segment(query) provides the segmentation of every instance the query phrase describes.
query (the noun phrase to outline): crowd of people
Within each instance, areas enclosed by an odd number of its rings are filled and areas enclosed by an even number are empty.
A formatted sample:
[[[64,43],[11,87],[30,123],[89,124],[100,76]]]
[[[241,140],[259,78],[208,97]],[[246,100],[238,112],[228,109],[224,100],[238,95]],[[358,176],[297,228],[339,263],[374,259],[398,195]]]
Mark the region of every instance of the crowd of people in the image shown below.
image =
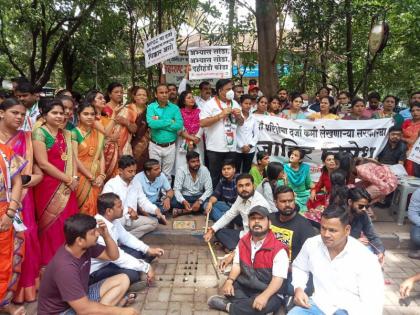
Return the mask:
[[[0,98],[0,168],[1,172],[0,231],[0,309],[11,314],[25,314],[24,302],[38,301],[38,314],[114,314],[140,314],[130,306],[137,296],[127,288],[139,283],[144,273],[148,283],[153,282],[156,274],[150,262],[164,254],[164,249],[151,247],[139,239],[173,217],[189,214],[206,214],[215,222],[203,235],[208,243],[213,237],[228,252],[221,264],[221,269],[231,268],[223,290],[225,295],[209,298],[209,307],[235,314],[264,314],[276,311],[284,303],[288,309],[295,302],[289,314],[382,314],[384,280],[381,270],[385,257],[385,249],[372,224],[375,217],[371,206],[388,206],[399,181],[388,165],[402,164],[410,175],[420,177],[420,165],[408,160],[407,156],[420,134],[420,92],[411,93],[409,108],[400,110],[397,97],[389,95],[382,99],[377,92],[370,93],[367,102],[359,97],[351,100],[348,92],[338,92],[336,100],[327,86],[319,89],[312,104],[305,93],[290,93],[282,87],[275,96],[263,96],[255,81],[250,81],[248,92],[228,79],[219,79],[214,89],[206,80],[199,84],[199,95],[195,95],[189,85],[187,74],[178,87],[172,84],[157,84],[152,95],[147,88],[135,86],[128,90],[128,101],[124,102],[124,86],[119,83],[110,83],[105,93],[93,89],[83,95],[67,90],[59,90],[53,98],[43,98],[25,79],[16,80],[11,96]],[[297,147],[291,148],[287,164],[271,160],[267,152],[258,150],[259,130],[256,115],[270,115],[288,119],[336,119],[350,120],[392,118],[395,124],[389,131],[387,144],[376,159],[355,157],[346,152],[323,152],[321,175],[317,182],[312,181],[309,165],[304,162],[305,151]],[[409,218],[413,221],[411,257],[420,259],[420,189],[413,196],[409,209]],[[407,280],[401,294],[406,295],[413,283]]]

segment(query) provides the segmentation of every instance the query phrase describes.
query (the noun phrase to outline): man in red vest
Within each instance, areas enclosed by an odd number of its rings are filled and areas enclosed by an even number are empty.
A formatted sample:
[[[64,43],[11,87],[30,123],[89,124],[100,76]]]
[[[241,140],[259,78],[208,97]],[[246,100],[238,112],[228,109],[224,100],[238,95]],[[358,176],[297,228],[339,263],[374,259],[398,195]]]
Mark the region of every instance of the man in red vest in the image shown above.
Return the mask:
[[[283,299],[279,292],[284,279],[286,279],[289,265],[288,250],[287,246],[277,240],[270,228],[269,212],[267,208],[260,206],[254,206],[250,211],[248,216],[250,231],[241,238],[235,251],[235,256],[231,272],[222,289],[225,296],[220,296],[216,295],[209,298],[208,303],[209,307],[215,309],[237,315],[252,315],[265,314],[277,311],[280,307]]]

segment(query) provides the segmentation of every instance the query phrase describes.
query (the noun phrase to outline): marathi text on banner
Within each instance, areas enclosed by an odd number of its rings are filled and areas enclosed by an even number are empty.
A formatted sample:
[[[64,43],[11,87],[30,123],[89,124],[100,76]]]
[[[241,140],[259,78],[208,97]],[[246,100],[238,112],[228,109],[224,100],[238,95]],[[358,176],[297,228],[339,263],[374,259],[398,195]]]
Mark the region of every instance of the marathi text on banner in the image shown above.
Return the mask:
[[[329,151],[335,153],[342,151],[350,152],[356,157],[366,157],[375,158],[380,152],[386,143],[388,130],[393,124],[392,119],[388,118],[384,119],[368,120],[347,120],[343,125],[343,121],[335,120],[288,120],[272,116],[256,115],[259,125],[260,133],[259,140],[257,144],[258,151],[265,151],[269,153],[272,161],[277,160],[283,162],[288,161],[288,153],[291,148],[299,147],[304,150],[306,155],[304,161],[310,165],[313,178],[317,179],[322,164],[321,157],[323,151]]]
[[[189,57],[189,64],[191,65],[190,76],[190,80],[196,80],[216,78],[219,79],[232,77],[232,65],[231,46],[213,46],[209,47],[194,47],[188,49]]]
[[[146,68],[154,65],[174,57],[178,55],[178,52],[176,40],[176,32],[174,28],[160,34],[153,38],[145,42],[144,47],[145,64]]]
[[[180,55],[165,61],[165,75],[167,84],[176,84],[178,87],[186,73],[186,69],[188,65],[188,55]],[[189,80],[189,84],[192,86],[198,86],[203,80]],[[218,79],[205,79],[214,87]]]
[[[420,164],[420,136],[415,143],[410,151],[410,153],[407,159],[412,161],[418,164]]]

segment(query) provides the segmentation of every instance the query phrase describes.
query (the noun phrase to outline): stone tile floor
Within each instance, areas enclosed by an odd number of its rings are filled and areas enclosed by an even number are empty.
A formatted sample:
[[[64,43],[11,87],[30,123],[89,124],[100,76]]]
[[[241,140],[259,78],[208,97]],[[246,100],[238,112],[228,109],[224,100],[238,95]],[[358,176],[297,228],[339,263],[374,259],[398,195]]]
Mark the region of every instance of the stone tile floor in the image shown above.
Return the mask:
[[[218,311],[209,310],[206,303],[209,296],[219,293],[218,289],[223,284],[225,277],[221,276],[221,280],[217,280],[211,261],[211,256],[207,246],[185,246],[168,245],[162,246],[165,250],[165,255],[154,263],[156,270],[157,278],[154,285],[139,292],[134,307],[140,310],[142,315],[195,315],[226,314]],[[384,270],[385,277],[390,283],[386,285],[384,314],[388,315],[407,314],[420,314],[420,285],[416,285],[411,295],[417,296],[408,307],[401,307],[398,302],[399,296],[398,292],[400,283],[406,278],[420,271],[420,260],[409,259],[406,255],[406,250],[388,250],[386,257],[386,262]],[[28,308],[28,315],[36,315],[36,306],[33,302]],[[216,255],[223,255],[219,250]]]

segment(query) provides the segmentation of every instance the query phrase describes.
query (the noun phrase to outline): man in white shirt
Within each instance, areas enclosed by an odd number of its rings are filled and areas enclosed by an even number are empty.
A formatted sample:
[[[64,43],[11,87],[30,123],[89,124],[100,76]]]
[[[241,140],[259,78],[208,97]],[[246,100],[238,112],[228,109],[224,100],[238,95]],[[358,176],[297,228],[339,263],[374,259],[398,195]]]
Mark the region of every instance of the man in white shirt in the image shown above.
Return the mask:
[[[349,213],[346,209],[332,204],[322,213],[320,235],[308,239],[293,262],[292,283],[295,289],[295,307],[287,314],[291,315],[310,314],[316,315],[321,314],[332,315],[381,315],[384,301],[384,280],[380,265],[376,256],[357,240],[350,236]],[[304,291],[310,273],[312,272],[315,292],[310,299]]]
[[[240,99],[241,111],[244,121],[243,125],[238,126],[237,128],[236,169],[238,173],[249,173],[251,168],[253,159],[255,154],[256,146],[259,136],[259,131],[258,122],[254,116],[251,112],[252,103],[252,99],[250,95],[242,95]]]
[[[198,108],[202,109],[204,105],[211,97],[212,92],[211,90],[211,86],[210,82],[206,81],[202,81],[201,83],[200,81],[199,87],[200,95],[194,97],[196,103]],[[187,84],[189,84],[189,76],[190,66],[189,64],[186,68],[186,72],[185,76],[182,80],[179,85],[178,92],[179,95],[183,92],[187,90]]]
[[[151,217],[141,216],[137,215],[137,205],[147,212],[161,215],[160,209],[149,201],[144,194],[139,183],[133,180],[136,173],[137,163],[133,156],[125,155],[118,160],[119,175],[109,180],[104,186],[102,193],[112,192],[118,195],[122,201],[124,210],[122,218],[120,220],[122,225],[135,236],[139,238],[157,228],[158,224],[157,220]]]
[[[25,131],[31,131],[37,119],[40,114],[38,106],[38,101],[39,97],[32,85],[28,82],[22,82],[17,85],[15,92],[15,96],[19,101],[23,105],[24,105],[27,110],[24,122],[21,129]]]
[[[248,215],[251,208],[258,205],[270,209],[269,205],[265,198],[261,194],[254,190],[253,182],[253,178],[250,174],[244,173],[238,176],[236,180],[236,184],[238,195],[237,199],[229,210],[217,221],[208,230],[203,237],[206,242],[210,241],[213,235],[228,249],[232,251],[237,246],[239,239],[249,231],[248,220]],[[242,216],[244,230],[242,231],[223,227],[227,226],[238,214]]]
[[[232,81],[228,79],[222,79],[216,82],[217,95],[206,102],[200,113],[200,126],[204,129],[205,135],[206,153],[208,160],[209,170],[212,177],[213,187],[215,187],[219,181],[223,161],[227,159],[231,159],[235,160],[236,154],[236,131],[237,125],[243,125],[243,118],[241,114],[240,107],[234,99],[234,93],[232,89]]]
[[[279,292],[283,282],[287,278],[289,263],[287,251],[287,246],[277,240],[274,234],[270,229],[269,213],[268,209],[260,206],[255,206],[249,210],[249,233],[242,237],[236,249],[232,269],[223,287],[223,292],[226,297],[218,296],[213,296],[208,299],[208,307],[222,311],[226,311],[234,315],[254,315],[265,314],[275,312],[280,308],[283,299]]]
[[[147,245],[125,230],[119,220],[123,215],[123,209],[121,200],[116,193],[106,193],[99,196],[97,203],[98,209],[98,214],[94,217],[98,220],[102,220],[106,225],[112,239],[118,244],[119,258],[111,262],[98,259],[92,259],[90,274],[90,283],[92,284],[112,276],[123,273],[129,277],[131,283],[138,282],[142,272],[146,273],[148,282],[153,281],[154,277],[154,272],[149,263],[153,258],[162,256],[165,252],[160,248],[152,248]],[[97,243],[103,245],[105,244],[103,238],[99,237]]]

